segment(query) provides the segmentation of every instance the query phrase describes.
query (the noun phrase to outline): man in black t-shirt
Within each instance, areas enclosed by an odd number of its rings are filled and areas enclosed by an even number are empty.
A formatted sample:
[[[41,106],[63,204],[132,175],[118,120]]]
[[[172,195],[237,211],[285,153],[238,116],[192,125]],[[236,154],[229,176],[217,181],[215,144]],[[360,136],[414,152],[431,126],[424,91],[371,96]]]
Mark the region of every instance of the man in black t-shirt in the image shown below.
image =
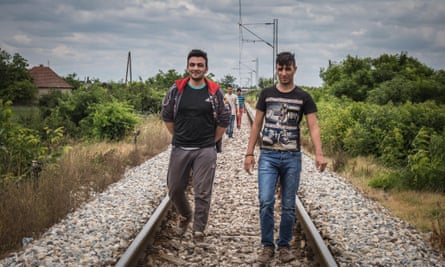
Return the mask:
[[[287,52],[283,52],[277,55],[276,68],[279,81],[277,85],[262,90],[256,105],[256,112],[245,157],[244,168],[250,175],[255,163],[254,150],[257,139],[261,131],[261,150],[258,165],[258,188],[260,212],[261,240],[263,249],[257,260],[261,263],[268,263],[275,254],[274,231],[274,214],[275,190],[278,178],[281,186],[281,218],[279,230],[279,237],[277,245],[281,262],[290,262],[296,257],[290,250],[289,244],[292,238],[295,215],[295,202],[300,180],[301,166],[300,124],[302,117],[305,115],[315,151],[315,164],[319,171],[324,171],[327,163],[323,155],[319,129],[316,117],[317,107],[310,95],[294,84],[294,76],[297,69],[294,54]]]
[[[229,123],[230,112],[224,107],[224,95],[218,84],[206,78],[205,75],[208,69],[207,54],[201,50],[192,50],[187,56],[187,70],[189,77],[177,81],[169,90],[163,100],[162,113],[162,118],[167,128],[172,135],[172,147],[167,177],[168,192],[170,198],[180,215],[180,219],[178,227],[178,234],[184,235],[193,216],[193,239],[198,242],[204,240],[204,231],[207,225],[216,166],[217,153],[215,144],[217,140],[221,139]],[[185,194],[191,172],[193,172],[193,187],[195,199],[194,213]]]

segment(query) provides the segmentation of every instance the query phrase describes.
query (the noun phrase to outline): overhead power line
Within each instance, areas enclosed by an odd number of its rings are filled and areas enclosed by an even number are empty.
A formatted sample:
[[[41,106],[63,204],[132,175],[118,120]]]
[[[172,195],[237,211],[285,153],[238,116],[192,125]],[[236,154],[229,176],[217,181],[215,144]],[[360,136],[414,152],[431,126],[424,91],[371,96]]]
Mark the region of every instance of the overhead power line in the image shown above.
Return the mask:
[[[273,52],[272,59],[272,77],[274,85],[276,81],[275,68],[275,61],[278,49],[278,19],[275,19],[271,22],[261,23],[249,24],[243,23],[242,18],[242,7],[241,0],[239,0],[239,23],[238,21],[239,29],[239,67],[238,65],[239,71],[239,76],[240,80],[242,79],[241,75],[243,43],[248,42],[256,43],[257,42],[262,42],[271,47]],[[247,26],[252,25],[273,25],[273,39],[272,43],[267,41],[249,28]],[[251,35],[257,39],[248,40],[244,38],[243,30],[247,31]],[[258,58],[257,63],[258,65]],[[258,76],[258,71],[257,74]]]

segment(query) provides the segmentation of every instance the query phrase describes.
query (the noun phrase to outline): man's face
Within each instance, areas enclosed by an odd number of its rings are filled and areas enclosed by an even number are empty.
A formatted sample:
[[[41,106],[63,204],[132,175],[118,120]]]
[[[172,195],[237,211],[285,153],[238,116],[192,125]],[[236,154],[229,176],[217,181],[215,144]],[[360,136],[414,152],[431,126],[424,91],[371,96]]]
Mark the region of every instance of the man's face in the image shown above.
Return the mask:
[[[295,72],[296,74],[296,66],[292,65],[279,65],[277,64],[276,66],[278,78],[280,83],[281,84],[285,85],[293,83]]]
[[[227,91],[229,95],[230,93],[230,96],[233,92],[233,88],[231,87],[227,87]]]
[[[207,71],[206,62],[204,58],[202,57],[190,57],[188,61],[187,70],[189,74],[191,79],[196,80],[198,81],[203,79],[205,74]]]

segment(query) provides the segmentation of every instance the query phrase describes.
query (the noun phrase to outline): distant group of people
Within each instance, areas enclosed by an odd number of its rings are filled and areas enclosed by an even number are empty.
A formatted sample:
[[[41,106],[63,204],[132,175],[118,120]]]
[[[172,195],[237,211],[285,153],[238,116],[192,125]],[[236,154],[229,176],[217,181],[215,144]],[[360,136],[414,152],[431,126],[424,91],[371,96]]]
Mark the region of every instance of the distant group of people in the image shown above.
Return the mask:
[[[227,133],[228,138],[233,138],[233,131],[235,122],[236,122],[237,130],[241,128],[242,117],[244,112],[244,106],[245,98],[241,93],[241,88],[238,88],[237,91],[236,96],[233,92],[233,86],[231,85],[227,85],[227,92],[224,97],[224,101],[229,105],[231,113],[230,122],[229,120],[229,125],[226,130],[226,135]]]
[[[217,154],[221,149],[221,141],[224,133],[231,139],[235,122],[239,130],[246,101],[239,88],[233,95],[233,88],[230,84],[225,95],[219,85],[205,77],[208,70],[207,54],[201,50],[195,49],[188,52],[186,69],[189,77],[175,81],[163,99],[162,118],[172,137],[172,147],[167,177],[168,194],[180,216],[178,224],[178,234],[184,235],[193,219],[192,234],[194,242],[202,242],[205,238],[205,230],[208,220],[216,168]],[[276,59],[276,69],[279,83],[261,91],[256,107],[256,112],[245,154],[244,170],[251,175],[255,164],[255,147],[258,137],[262,135],[258,163],[258,192],[262,250],[257,259],[261,264],[271,261],[277,248],[281,262],[290,262],[295,258],[290,248],[295,218],[295,202],[300,180],[301,166],[300,121],[305,116],[315,150],[315,165],[319,171],[323,172],[327,164],[323,155],[319,129],[316,117],[317,107],[310,94],[295,85],[294,78],[297,68],[294,55],[289,52],[281,52]],[[274,215],[275,191],[278,179],[281,187],[281,217],[278,242],[274,243]],[[194,195],[194,208],[193,210],[186,196],[186,189],[191,175]]]

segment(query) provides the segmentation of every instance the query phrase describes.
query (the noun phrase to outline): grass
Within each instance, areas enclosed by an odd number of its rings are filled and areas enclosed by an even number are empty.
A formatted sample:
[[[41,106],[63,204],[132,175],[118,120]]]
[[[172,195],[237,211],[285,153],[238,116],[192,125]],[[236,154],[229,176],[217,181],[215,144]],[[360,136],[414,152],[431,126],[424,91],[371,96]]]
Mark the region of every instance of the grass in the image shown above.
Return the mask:
[[[426,192],[422,192],[410,190],[400,191],[387,191],[370,187],[368,183],[372,178],[379,174],[390,171],[370,157],[363,157],[349,158],[343,151],[337,151],[332,155],[328,155],[328,168],[343,177],[353,185],[366,196],[381,204],[395,216],[411,224],[420,232],[430,236],[430,241],[432,246],[443,253],[445,253],[445,194],[441,193]],[[305,128],[305,121],[302,124],[302,134],[301,144],[306,152],[313,154],[313,147],[310,139]],[[253,108],[255,105],[254,98],[248,98],[247,101]]]
[[[156,117],[149,117],[140,128],[140,132],[135,145],[133,135],[123,142],[115,143],[78,144],[62,157],[57,164],[45,166],[36,184],[32,181],[23,182],[19,184],[13,183],[0,188],[0,256],[20,248],[22,237],[32,237],[36,238],[53,224],[58,222],[68,214],[87,201],[97,192],[101,192],[106,189],[108,185],[117,181],[121,178],[127,168],[138,165],[166,148],[170,142],[170,136],[162,122]],[[340,153],[330,159],[330,169],[337,171],[368,197],[380,203],[396,216],[412,224],[420,231],[426,233],[432,233],[431,238],[432,244],[443,251],[445,247],[445,195],[431,192],[401,191],[386,191],[372,188],[368,186],[368,182],[375,174],[387,171],[371,158],[358,157],[350,160],[344,154]],[[310,153],[310,141],[302,139],[302,143]]]
[[[37,182],[27,181],[2,185],[0,189],[0,255],[4,256],[9,252],[20,249],[22,238],[27,237],[38,238],[40,234],[90,199],[97,192],[102,192],[111,184],[121,179],[127,168],[138,165],[167,148],[171,138],[163,123],[155,116],[149,116],[139,128],[140,132],[135,143],[133,135],[123,142],[115,143],[106,143],[106,142],[91,144],[84,143],[75,145],[55,164],[44,166]]]
[[[415,191],[411,190],[386,190],[373,188],[368,185],[369,181],[378,174],[386,173],[390,170],[384,167],[371,157],[361,157],[349,158],[344,153],[338,152],[329,159],[328,167],[343,177],[366,196],[371,199],[379,203],[395,216],[411,224],[420,232],[426,235],[430,235],[430,241],[432,246],[445,253],[445,194],[441,193]],[[306,151],[313,154],[313,149],[309,136],[302,136],[302,145]]]
[[[376,189],[368,186],[368,182],[377,174],[389,171],[383,167],[370,157],[357,157],[352,159],[342,159],[346,164],[337,172],[368,197],[378,202],[388,210],[395,216],[404,220],[412,225],[420,232],[426,234],[431,234],[430,239],[432,246],[441,251],[445,251],[445,195],[441,193],[425,192],[409,190],[388,190]]]

